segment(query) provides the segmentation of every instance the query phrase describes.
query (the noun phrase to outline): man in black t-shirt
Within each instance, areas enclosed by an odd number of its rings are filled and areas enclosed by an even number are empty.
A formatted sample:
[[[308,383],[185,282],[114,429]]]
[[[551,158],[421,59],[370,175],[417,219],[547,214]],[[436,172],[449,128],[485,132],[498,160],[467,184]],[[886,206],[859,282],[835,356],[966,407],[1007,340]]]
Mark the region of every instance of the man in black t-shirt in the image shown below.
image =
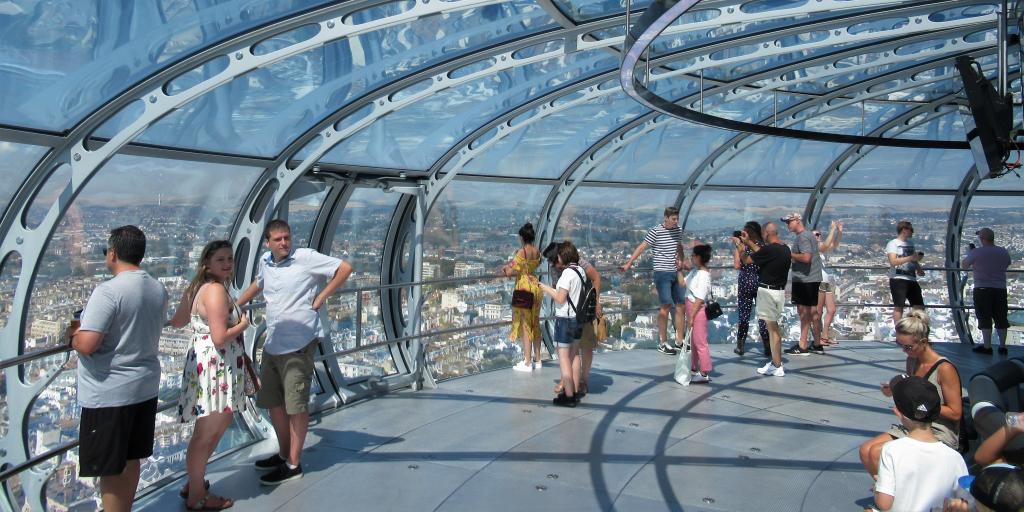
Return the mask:
[[[760,246],[750,239],[745,231],[740,232],[742,241],[753,252],[751,259],[759,268],[758,274],[759,280],[756,301],[756,309],[758,318],[765,321],[769,334],[771,353],[771,360],[756,371],[761,374],[782,377],[784,373],[781,357],[781,329],[779,325],[785,303],[785,287],[792,261],[791,251],[788,246],[782,244],[779,238],[777,225],[771,221],[762,226],[766,245]]]

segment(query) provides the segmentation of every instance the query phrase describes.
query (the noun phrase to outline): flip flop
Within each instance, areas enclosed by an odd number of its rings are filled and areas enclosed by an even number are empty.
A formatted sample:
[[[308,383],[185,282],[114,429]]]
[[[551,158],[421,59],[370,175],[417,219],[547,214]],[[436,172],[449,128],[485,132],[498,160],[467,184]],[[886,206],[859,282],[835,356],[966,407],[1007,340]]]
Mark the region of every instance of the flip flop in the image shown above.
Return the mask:
[[[179,493],[179,496],[183,499],[187,500],[188,496],[188,492],[187,488],[182,488]],[[210,485],[210,484],[209,480],[204,480],[205,489],[209,491]]]
[[[234,503],[231,499],[213,495],[208,493],[208,494],[199,500],[196,505],[192,506],[186,505],[186,509],[190,511],[215,511],[224,510],[232,507]],[[216,498],[220,500],[219,506],[209,505],[207,503],[210,498]]]

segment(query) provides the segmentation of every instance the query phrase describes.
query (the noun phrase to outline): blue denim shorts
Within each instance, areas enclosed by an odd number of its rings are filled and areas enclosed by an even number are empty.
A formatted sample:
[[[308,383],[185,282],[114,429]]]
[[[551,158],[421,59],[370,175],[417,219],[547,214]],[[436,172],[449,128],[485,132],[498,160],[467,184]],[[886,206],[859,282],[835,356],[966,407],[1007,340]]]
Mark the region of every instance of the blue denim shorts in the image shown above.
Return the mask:
[[[685,289],[679,285],[676,272],[660,271],[654,271],[654,281],[657,291],[659,299],[659,304],[663,305],[672,304],[685,304]]]
[[[575,318],[570,318],[556,317],[554,327],[554,336],[553,340],[556,348],[570,348],[579,341],[580,332],[577,328],[577,322]]]

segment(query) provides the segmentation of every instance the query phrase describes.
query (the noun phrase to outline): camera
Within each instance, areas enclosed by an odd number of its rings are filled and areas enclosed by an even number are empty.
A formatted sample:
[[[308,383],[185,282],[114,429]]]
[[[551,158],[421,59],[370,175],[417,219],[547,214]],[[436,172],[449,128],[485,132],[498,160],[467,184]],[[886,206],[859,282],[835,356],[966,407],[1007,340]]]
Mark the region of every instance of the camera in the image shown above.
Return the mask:
[[[973,243],[969,243],[968,246],[969,250],[973,250],[976,249],[976,245]]]
[[[742,236],[742,232],[739,230],[735,230],[734,232],[733,230],[732,236],[736,238],[741,238]]]
[[[542,255],[552,266],[556,264],[558,260],[558,242],[550,242],[545,248],[542,252]]]
[[[924,255],[924,253],[920,251],[916,253],[918,254],[917,255],[921,257],[925,256]]]

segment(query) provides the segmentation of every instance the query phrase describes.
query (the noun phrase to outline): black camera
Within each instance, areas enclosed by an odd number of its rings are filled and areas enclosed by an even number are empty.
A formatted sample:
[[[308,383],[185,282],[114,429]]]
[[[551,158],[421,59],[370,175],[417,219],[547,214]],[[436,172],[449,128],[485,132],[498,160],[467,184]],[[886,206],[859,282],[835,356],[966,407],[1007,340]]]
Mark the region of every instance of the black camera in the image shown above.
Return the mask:
[[[969,250],[973,250],[976,249],[976,245],[973,243],[969,243],[968,246]]]
[[[924,253],[920,251],[916,253],[918,254],[917,255],[921,257],[925,256],[924,255]]]
[[[734,230],[732,236],[736,238],[741,238],[742,236],[742,232],[739,230]]]
[[[551,266],[557,264],[558,258],[558,242],[550,242],[545,248],[542,252],[542,256],[548,261]]]

